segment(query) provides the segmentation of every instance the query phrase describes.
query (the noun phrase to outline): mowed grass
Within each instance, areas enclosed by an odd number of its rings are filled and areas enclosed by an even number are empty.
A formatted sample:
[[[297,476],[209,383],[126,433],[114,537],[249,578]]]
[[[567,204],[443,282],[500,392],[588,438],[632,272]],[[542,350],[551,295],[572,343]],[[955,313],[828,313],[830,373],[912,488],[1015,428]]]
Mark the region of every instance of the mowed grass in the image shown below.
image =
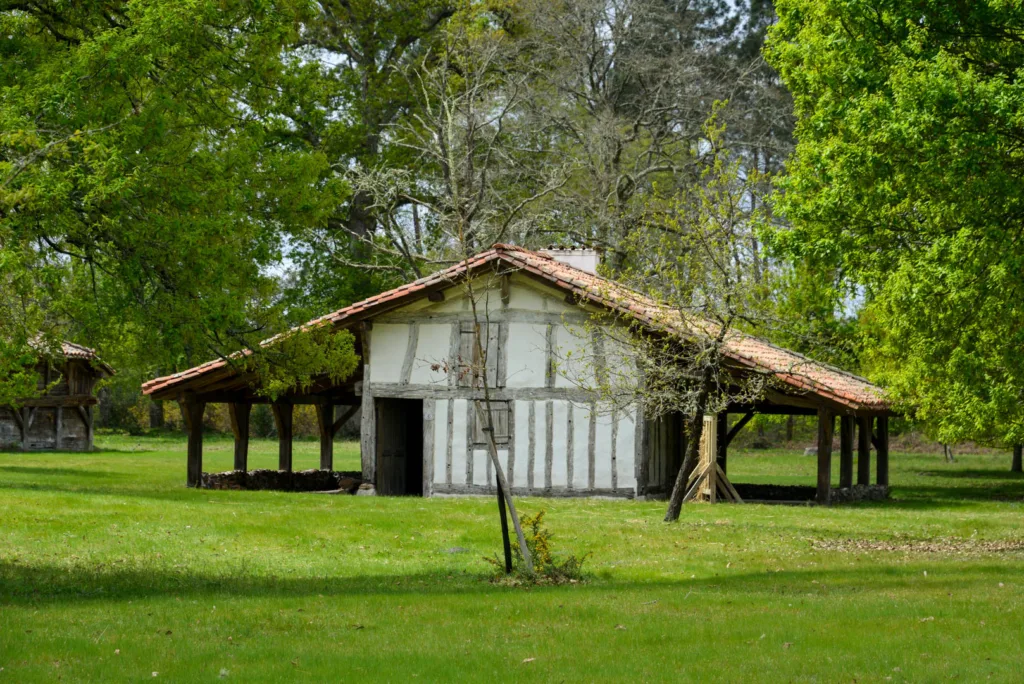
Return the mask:
[[[104,438],[95,453],[0,453],[0,681],[337,681],[341,680],[708,681],[1019,681],[1024,663],[1024,555],[1021,551],[1024,480],[1008,474],[1009,456],[964,456],[949,466],[939,456],[893,455],[894,498],[891,502],[827,508],[754,505],[690,505],[677,524],[663,524],[664,502],[521,499],[521,512],[545,510],[559,552],[588,553],[589,582],[561,587],[513,588],[491,584],[483,557],[500,549],[495,502],[490,498],[436,499],[331,496],[315,494],[187,490],[183,439]],[[814,459],[793,452],[731,453],[729,471],[736,481],[814,483]],[[230,468],[231,442],[207,438],[206,469]],[[253,441],[251,467],[273,467],[277,457],[273,442]],[[337,444],[337,468],[358,470],[358,446]],[[316,466],[317,444],[296,443],[295,468]]]

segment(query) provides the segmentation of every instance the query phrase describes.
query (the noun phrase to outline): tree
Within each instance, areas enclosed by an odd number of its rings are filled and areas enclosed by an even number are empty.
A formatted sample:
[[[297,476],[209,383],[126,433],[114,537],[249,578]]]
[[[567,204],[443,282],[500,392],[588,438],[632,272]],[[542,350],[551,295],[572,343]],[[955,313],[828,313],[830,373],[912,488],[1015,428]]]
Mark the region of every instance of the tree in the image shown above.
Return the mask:
[[[537,74],[527,108],[540,129],[548,132],[549,146],[572,163],[574,172],[564,188],[534,209],[545,214],[542,225],[548,238],[604,248],[606,262],[614,270],[625,265],[625,255],[620,245],[632,231],[642,229],[644,212],[653,197],[664,199],[696,180],[690,175],[690,151],[700,135],[712,101],[727,100],[738,79],[735,59],[725,54],[727,37],[735,30],[739,17],[724,1],[706,0],[671,4],[653,0],[573,0],[563,3],[534,2],[528,5],[528,31],[524,40],[534,46],[529,51]]]
[[[1024,265],[1024,243],[1018,237],[1024,202],[1024,157],[1019,149],[1024,95],[1017,76],[1024,65],[1023,8],[1012,2],[959,3],[894,1],[875,6],[849,0],[778,0],[779,23],[772,32],[768,55],[793,93],[798,117],[796,154],[782,186],[779,206],[794,226],[774,238],[791,255],[837,265],[864,290],[868,312],[873,321],[868,360],[903,409],[915,419],[934,425],[937,438],[946,443],[969,439],[1010,445],[1024,443],[1024,355],[1024,290],[1019,275]]]
[[[5,281],[18,284],[14,295],[5,293],[6,326],[20,328],[21,335],[5,335],[5,343],[22,352],[40,330],[65,332],[97,347],[108,358],[119,354],[149,368],[170,369],[246,349],[260,357],[258,341],[287,325],[271,270],[280,260],[288,227],[315,221],[335,206],[341,187],[323,177],[327,162],[322,156],[273,145],[276,132],[288,125],[273,114],[286,66],[282,54],[306,11],[303,2],[151,2],[59,3],[0,2],[0,253]],[[352,354],[352,345],[316,333],[305,338],[308,366],[273,363],[272,382],[297,383],[327,369],[322,362]],[[0,370],[7,381],[16,364]]]
[[[514,234],[521,210],[556,187],[536,179],[548,176],[530,160],[541,155],[521,152],[519,142],[524,132],[513,113],[524,90],[523,75],[515,69],[516,44],[488,22],[485,13],[476,22],[455,22],[444,31],[435,62],[413,70],[407,75],[417,86],[421,101],[415,113],[393,129],[397,141],[420,158],[423,171],[414,178],[401,169],[361,169],[350,177],[355,188],[369,196],[388,233],[391,255],[402,259],[418,273],[426,251],[422,236],[410,231],[401,214],[403,206],[422,207],[433,225],[429,242],[432,252],[450,260],[467,261],[484,247]],[[532,560],[495,442],[488,360],[490,346],[485,331],[489,326],[487,299],[495,283],[475,283],[471,272],[461,285],[473,316],[473,358],[458,360],[458,367],[446,369],[450,373],[468,374],[479,393],[473,404],[487,441],[487,451],[496,476],[499,514],[504,546],[506,573],[513,570],[506,506],[511,513],[520,551],[528,574],[533,574]]]
[[[456,13],[457,5],[447,0],[418,0],[399,4],[377,0],[321,0],[288,49],[294,60],[279,111],[290,124],[281,134],[281,144],[322,156],[329,164],[324,177],[341,181],[355,168],[387,168],[417,173],[417,159],[388,134],[402,118],[416,111],[421,99],[408,75],[431,59],[441,31]],[[356,186],[342,195],[325,219],[300,226],[292,235],[290,257],[294,265],[286,293],[299,321],[396,285],[411,273],[407,260],[387,256],[400,246],[392,242],[371,192]]]
[[[631,266],[622,270],[616,279],[653,300],[645,313],[653,320],[641,322],[615,314],[596,318],[590,330],[607,338],[601,346],[613,361],[603,364],[597,373],[599,391],[606,401],[640,406],[647,420],[678,412],[686,418],[687,445],[684,458],[674,483],[665,520],[676,521],[698,460],[705,415],[721,412],[731,403],[752,403],[760,399],[773,380],[768,374],[741,371],[729,358],[729,344],[767,320],[770,309],[768,278],[756,268],[750,238],[762,219],[761,203],[749,199],[761,182],[756,173],[743,171],[741,163],[723,146],[723,129],[712,116],[705,126],[705,135],[694,164],[700,182],[668,203],[650,208],[646,230],[633,232],[624,243]]]

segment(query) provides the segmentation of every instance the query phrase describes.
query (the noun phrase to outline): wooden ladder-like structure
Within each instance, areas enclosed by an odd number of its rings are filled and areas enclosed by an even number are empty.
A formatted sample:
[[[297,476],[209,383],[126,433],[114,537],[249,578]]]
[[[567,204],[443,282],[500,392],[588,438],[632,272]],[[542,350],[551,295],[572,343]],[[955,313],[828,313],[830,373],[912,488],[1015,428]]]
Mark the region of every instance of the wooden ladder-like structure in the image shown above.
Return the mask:
[[[717,461],[717,446],[718,442],[717,427],[717,415],[704,416],[699,461],[687,484],[687,491],[683,499],[684,503],[691,501],[704,501],[715,503],[719,497],[727,501],[742,503],[742,499]]]

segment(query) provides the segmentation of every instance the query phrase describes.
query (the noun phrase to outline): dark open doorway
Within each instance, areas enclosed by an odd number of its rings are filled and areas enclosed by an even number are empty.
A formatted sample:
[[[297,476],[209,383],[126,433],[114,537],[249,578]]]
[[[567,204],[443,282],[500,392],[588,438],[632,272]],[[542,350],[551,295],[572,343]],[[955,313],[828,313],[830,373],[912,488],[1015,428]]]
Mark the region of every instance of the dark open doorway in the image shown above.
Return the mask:
[[[376,398],[375,402],[377,434],[376,473],[376,490],[379,495],[401,496],[406,495],[423,496],[423,400]]]

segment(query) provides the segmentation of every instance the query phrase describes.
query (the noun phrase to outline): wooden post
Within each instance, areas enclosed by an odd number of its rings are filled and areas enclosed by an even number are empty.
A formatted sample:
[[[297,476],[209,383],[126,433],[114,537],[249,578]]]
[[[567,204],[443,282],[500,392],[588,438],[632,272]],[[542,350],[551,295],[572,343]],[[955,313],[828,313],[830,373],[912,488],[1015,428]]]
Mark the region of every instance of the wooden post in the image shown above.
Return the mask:
[[[842,488],[848,488],[852,486],[853,482],[853,441],[855,425],[853,416],[843,415],[840,419],[840,475],[839,486]]]
[[[94,421],[93,408],[91,405],[87,405],[85,409],[87,432],[87,445],[86,450],[91,451],[94,446]]]
[[[234,437],[234,470],[246,471],[249,441],[249,427],[252,404],[245,401],[245,403],[229,403],[228,408],[231,427]]]
[[[877,419],[878,432],[876,450],[877,484],[889,486],[889,439],[888,416],[880,415]]]
[[[857,469],[857,485],[870,485],[870,455],[871,441],[872,417],[860,417],[858,420],[858,446]]]
[[[717,416],[717,462],[723,472],[727,472],[727,454],[729,441],[727,438],[728,432],[728,412],[722,411]]]
[[[316,410],[318,423],[320,442],[320,469],[329,471],[333,470],[334,421],[335,405],[330,403],[316,405]]]
[[[187,459],[187,487],[199,487],[201,483],[203,448],[203,416],[205,409],[205,402],[194,400],[186,400],[179,403],[188,434]]]
[[[55,450],[60,450],[63,437],[63,407],[59,405],[55,407]]]
[[[834,415],[826,409],[818,409],[818,442],[817,447],[818,457],[816,501],[820,504],[825,505],[830,504],[831,486],[831,466],[832,444],[834,429]]]
[[[372,322],[366,321],[360,327],[361,350],[362,362],[360,444],[362,481],[375,483],[376,455],[376,413],[373,398],[370,372],[371,368],[371,342]]]
[[[1016,473],[1024,472],[1022,469],[1022,453],[1024,453],[1024,446],[1020,445],[1015,445],[1013,449],[1013,458],[1011,466],[1011,472]]]
[[[24,407],[21,409],[22,417],[22,451],[29,451],[29,429],[31,425],[31,419],[32,415],[31,411],[28,407]]]
[[[293,410],[293,405],[289,403],[272,403],[272,409],[278,434],[279,448],[279,470],[292,473]]]

